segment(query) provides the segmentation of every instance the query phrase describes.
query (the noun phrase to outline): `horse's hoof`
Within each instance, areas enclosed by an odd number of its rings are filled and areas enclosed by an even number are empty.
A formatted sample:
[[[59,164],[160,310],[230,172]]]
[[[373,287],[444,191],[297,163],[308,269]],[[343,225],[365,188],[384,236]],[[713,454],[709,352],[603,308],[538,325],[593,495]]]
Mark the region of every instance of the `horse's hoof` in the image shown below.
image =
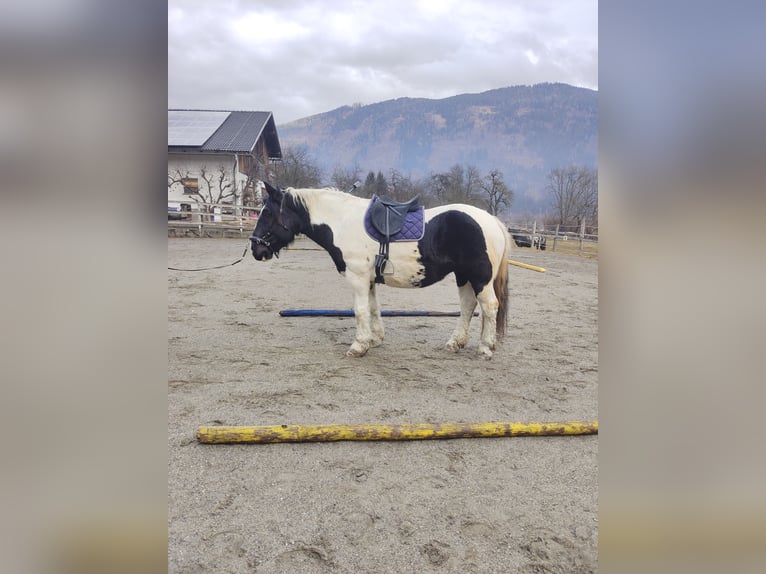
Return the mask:
[[[371,348],[380,346],[382,344],[383,340],[382,338],[380,339],[379,339],[376,338],[371,340],[370,345]]]
[[[484,359],[489,360],[493,359],[492,358],[493,354],[492,350],[488,347],[483,345],[481,346],[480,346],[479,350]]]
[[[453,339],[450,339],[446,344],[446,349],[451,350],[449,351],[457,352],[465,346],[465,343],[461,343]]]
[[[356,358],[364,356],[367,352],[368,349],[361,346],[357,347],[355,342],[354,346],[353,344],[346,353],[347,356]]]

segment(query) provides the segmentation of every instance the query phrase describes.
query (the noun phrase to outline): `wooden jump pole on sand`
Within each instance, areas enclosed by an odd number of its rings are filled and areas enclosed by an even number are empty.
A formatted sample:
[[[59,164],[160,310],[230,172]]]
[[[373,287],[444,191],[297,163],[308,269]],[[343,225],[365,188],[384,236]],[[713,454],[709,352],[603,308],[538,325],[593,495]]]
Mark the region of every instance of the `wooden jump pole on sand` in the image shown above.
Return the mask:
[[[280,311],[279,315],[285,317],[327,316],[334,317],[355,317],[355,310],[347,309],[340,310],[326,309],[286,309]],[[442,317],[456,317],[460,316],[460,312],[432,311],[413,311],[391,310],[381,310],[381,316],[419,316]],[[478,316],[478,312],[474,312],[474,316]]]
[[[547,271],[543,268],[523,263],[508,259],[508,263],[512,265],[513,265],[543,273]]]
[[[198,442],[205,444],[250,444],[346,441],[390,441],[533,436],[566,436],[598,434],[598,420],[551,423],[535,422],[526,423],[514,422],[415,424],[319,425],[234,426],[200,426],[196,435]]]

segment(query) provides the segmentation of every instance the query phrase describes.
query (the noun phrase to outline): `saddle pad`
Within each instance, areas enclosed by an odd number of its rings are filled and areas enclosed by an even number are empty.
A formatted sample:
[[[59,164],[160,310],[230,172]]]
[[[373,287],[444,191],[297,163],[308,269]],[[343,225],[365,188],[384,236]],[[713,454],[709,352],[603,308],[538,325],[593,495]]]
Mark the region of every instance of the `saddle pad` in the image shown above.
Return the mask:
[[[420,206],[417,210],[406,214],[402,228],[397,234],[393,235],[389,238],[389,242],[418,241],[424,236],[424,207]],[[370,220],[370,213],[369,207],[364,217],[364,226],[367,233],[370,237],[379,242],[385,241],[385,237],[374,228]]]

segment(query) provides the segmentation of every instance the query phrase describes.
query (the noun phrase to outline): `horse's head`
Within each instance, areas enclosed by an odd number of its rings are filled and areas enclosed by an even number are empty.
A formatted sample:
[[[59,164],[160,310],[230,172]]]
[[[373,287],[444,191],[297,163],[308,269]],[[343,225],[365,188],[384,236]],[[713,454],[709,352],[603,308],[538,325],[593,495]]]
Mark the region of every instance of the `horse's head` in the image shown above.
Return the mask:
[[[267,195],[255,228],[250,238],[252,254],[257,261],[269,260],[274,256],[278,257],[280,250],[291,243],[295,239],[295,235],[300,231],[301,224],[298,216],[294,211],[294,202],[282,191],[265,182]]]

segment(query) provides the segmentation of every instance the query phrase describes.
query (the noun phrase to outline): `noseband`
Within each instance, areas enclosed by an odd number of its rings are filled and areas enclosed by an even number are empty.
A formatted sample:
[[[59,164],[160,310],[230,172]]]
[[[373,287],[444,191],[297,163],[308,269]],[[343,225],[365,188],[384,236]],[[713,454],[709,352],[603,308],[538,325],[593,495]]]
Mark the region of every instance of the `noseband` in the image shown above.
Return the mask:
[[[270,249],[271,249],[271,244],[266,238],[262,238],[257,236],[253,234],[249,238],[249,240],[257,245],[262,245]],[[269,231],[265,236],[268,237],[272,235]]]

